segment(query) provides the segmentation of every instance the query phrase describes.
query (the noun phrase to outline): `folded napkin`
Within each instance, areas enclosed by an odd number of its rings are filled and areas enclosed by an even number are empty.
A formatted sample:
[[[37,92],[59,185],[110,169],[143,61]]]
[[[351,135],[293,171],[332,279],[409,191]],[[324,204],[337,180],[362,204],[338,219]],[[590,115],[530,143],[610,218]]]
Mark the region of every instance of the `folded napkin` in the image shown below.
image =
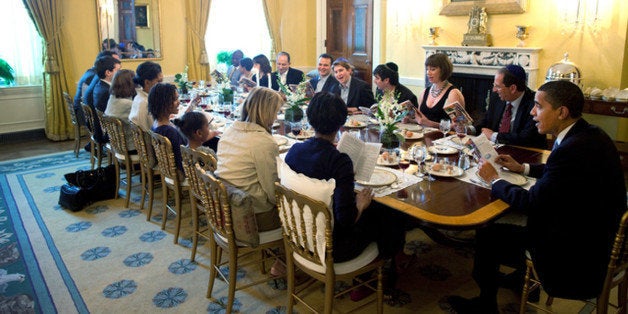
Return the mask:
[[[477,175],[478,170],[477,166],[472,166],[466,170],[462,176],[456,178],[462,181],[480,186],[490,190],[491,187],[490,183],[486,183],[481,180]],[[531,186],[532,186],[536,183],[536,179],[531,177],[526,176],[527,182],[526,184],[522,186],[524,189],[529,190]]]

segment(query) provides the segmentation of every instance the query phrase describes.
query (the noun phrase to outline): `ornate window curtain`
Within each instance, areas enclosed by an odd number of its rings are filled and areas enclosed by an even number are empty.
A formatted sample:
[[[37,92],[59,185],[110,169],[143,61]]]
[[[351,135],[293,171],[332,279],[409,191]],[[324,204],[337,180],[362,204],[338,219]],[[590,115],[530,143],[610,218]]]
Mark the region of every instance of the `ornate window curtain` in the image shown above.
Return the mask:
[[[15,85],[19,86],[30,85],[42,85],[43,57],[42,44],[42,40],[27,12],[23,3],[21,0],[2,0],[0,3],[0,29],[5,30],[0,33],[0,58],[4,59],[15,70]]]
[[[272,42],[271,57],[270,55],[269,59],[274,60],[275,56],[277,52],[283,51],[283,47],[281,37],[281,32],[283,0],[263,0],[264,11],[270,34]]]
[[[209,65],[205,42],[205,37],[211,4],[211,0],[186,0],[186,23],[187,43],[188,77],[194,80],[205,80],[209,79]]]
[[[269,54],[271,51],[272,42],[266,20],[265,15],[261,12],[264,10],[262,0],[242,0],[238,1],[228,0],[212,0],[205,38],[207,54],[209,58],[209,62],[213,69],[223,72],[227,71],[227,66],[223,64],[217,64],[216,55],[222,51],[227,51],[232,52],[237,49],[243,50],[245,56],[252,58],[256,55],[263,54],[273,59]]]
[[[38,32],[45,42],[43,86],[45,113],[45,128],[46,136],[52,140],[66,140],[73,135],[70,115],[65,105],[62,92],[69,91],[69,79],[73,74],[66,71],[72,69],[71,64],[64,41],[62,0],[23,0],[24,5],[33,21]]]

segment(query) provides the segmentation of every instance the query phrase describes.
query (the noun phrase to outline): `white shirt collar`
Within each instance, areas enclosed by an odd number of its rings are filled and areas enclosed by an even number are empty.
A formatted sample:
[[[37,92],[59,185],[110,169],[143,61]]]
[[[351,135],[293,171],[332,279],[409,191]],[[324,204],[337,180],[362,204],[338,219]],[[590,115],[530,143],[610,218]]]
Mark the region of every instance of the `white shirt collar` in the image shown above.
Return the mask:
[[[555,141],[556,143],[556,145],[560,145],[560,144],[565,136],[568,132],[575,124],[575,122],[568,126],[559,133]]]

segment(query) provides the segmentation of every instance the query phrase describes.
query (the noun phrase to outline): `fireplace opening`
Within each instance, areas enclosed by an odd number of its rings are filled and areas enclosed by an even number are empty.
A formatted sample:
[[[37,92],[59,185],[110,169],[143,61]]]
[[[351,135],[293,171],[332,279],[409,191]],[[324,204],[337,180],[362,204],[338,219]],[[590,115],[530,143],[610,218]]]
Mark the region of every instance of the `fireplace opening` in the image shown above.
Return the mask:
[[[494,79],[494,76],[489,75],[485,75],[462,73],[456,73],[454,72],[448,80],[461,91],[464,97],[466,109],[474,120],[477,121],[482,117],[485,112],[491,97],[497,97],[497,95],[491,92]]]

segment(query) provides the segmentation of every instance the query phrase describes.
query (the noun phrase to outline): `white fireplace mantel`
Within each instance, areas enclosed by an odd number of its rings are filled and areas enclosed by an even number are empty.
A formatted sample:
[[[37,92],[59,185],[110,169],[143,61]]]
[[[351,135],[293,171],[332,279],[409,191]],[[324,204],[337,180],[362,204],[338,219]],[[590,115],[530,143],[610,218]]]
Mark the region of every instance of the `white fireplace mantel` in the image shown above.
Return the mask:
[[[426,52],[426,58],[435,53],[443,53],[448,55],[454,66],[454,73],[461,73],[493,76],[499,68],[503,67],[510,64],[516,64],[522,66],[528,75],[528,85],[536,87],[539,68],[538,67],[539,53],[542,48],[524,47],[487,47],[465,46],[432,46],[427,45],[423,46]]]

